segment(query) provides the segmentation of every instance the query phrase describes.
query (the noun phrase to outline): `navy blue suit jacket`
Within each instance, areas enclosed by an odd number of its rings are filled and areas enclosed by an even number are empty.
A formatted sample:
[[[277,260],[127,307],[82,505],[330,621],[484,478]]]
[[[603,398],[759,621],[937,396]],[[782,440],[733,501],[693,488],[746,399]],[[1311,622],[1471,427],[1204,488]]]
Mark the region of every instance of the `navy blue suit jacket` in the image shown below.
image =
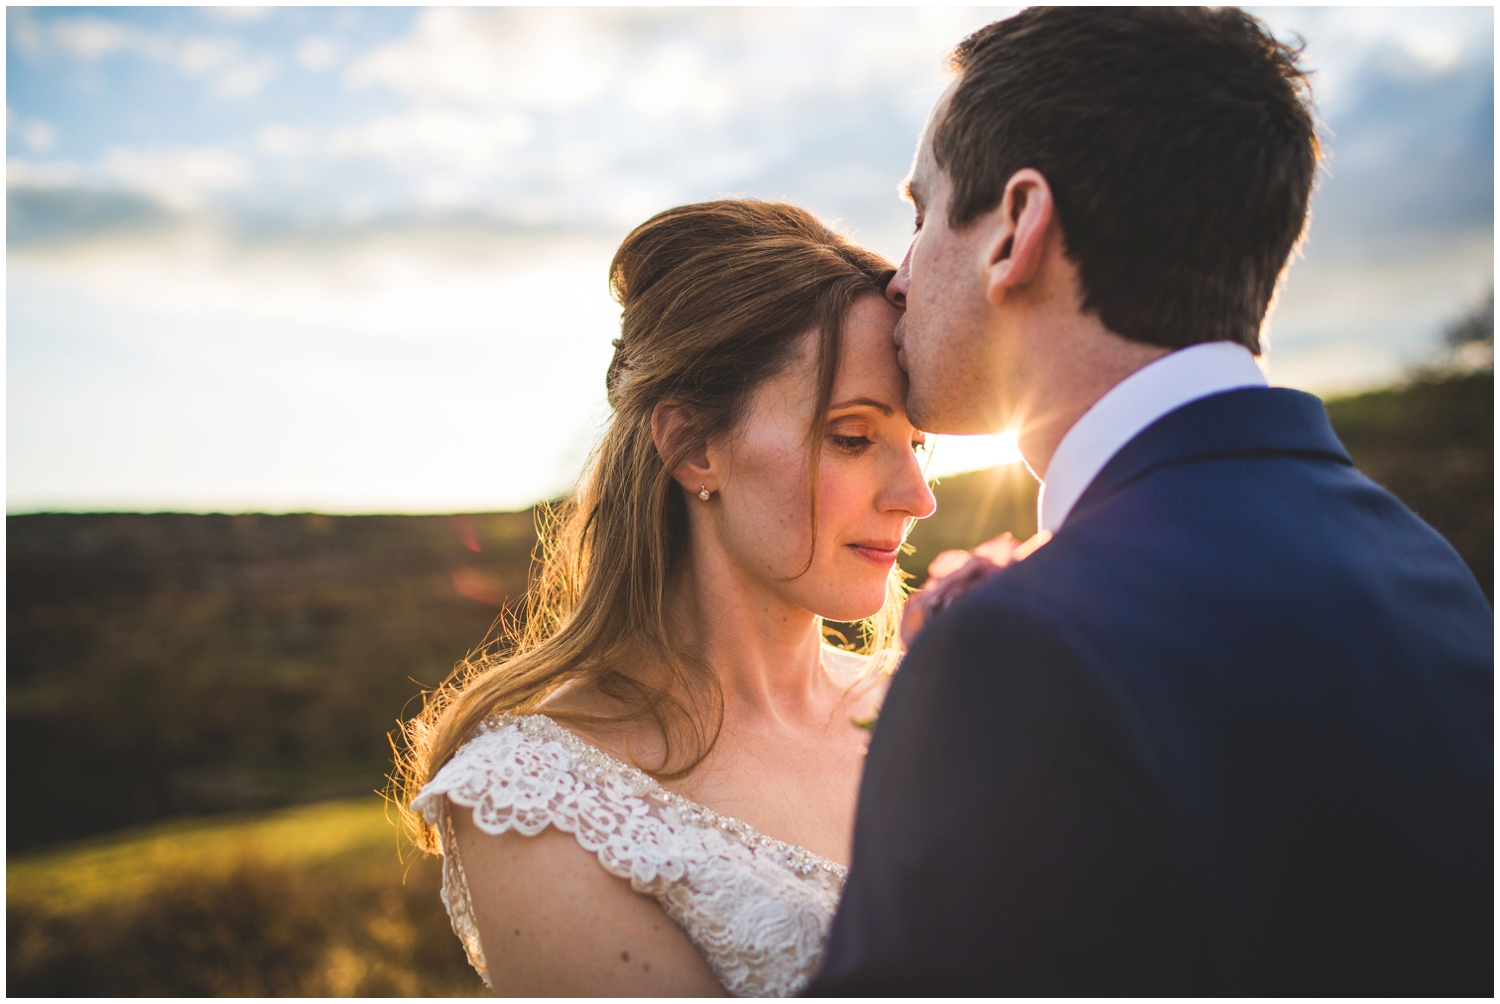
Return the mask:
[[[1258,387],[1201,398],[1165,416],[1133,439],[1100,472],[1049,545],[978,587],[926,627],[897,674],[874,732],[858,809],[852,868],[814,994],[1490,994],[1492,989],[1493,613],[1471,573],[1448,544],[1390,494],[1355,471],[1314,396]]]

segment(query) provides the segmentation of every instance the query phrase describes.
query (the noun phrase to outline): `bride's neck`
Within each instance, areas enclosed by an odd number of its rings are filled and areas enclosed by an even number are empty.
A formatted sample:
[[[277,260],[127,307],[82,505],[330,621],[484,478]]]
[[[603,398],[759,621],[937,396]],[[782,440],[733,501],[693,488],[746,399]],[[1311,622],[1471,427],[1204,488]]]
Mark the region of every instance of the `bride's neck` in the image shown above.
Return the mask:
[[[786,718],[819,708],[829,683],[821,663],[822,643],[818,620],[813,613],[755,585],[752,580],[719,554],[694,550],[676,571],[668,593],[668,620],[686,652],[713,670],[724,694],[726,715]]]

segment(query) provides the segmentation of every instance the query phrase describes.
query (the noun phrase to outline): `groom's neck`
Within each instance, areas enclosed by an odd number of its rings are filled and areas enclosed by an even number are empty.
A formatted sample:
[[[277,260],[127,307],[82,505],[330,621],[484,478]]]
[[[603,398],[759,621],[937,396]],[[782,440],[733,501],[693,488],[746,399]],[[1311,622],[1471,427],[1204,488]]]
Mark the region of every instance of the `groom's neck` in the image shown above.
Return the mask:
[[[1169,348],[1129,340],[1105,328],[1096,316],[1074,313],[1036,323],[1021,339],[1022,354],[1016,363],[1016,386],[1022,390],[1014,406],[1019,448],[1030,468],[1043,478],[1060,441],[1078,420],[1109,391],[1132,374],[1173,351]]]

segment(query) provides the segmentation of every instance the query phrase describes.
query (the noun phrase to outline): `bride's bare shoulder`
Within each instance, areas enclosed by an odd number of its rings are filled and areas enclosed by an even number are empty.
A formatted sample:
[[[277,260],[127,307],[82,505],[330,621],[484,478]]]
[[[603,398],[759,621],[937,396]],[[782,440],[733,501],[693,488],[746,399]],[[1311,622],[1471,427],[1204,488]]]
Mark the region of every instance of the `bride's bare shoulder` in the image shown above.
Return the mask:
[[[673,995],[716,996],[724,994],[699,952],[652,898],[633,891],[628,882],[606,872],[594,854],[581,847],[574,836],[551,827],[532,837],[512,830],[498,836],[481,831],[463,810],[455,805],[455,832],[486,966],[498,995]]]
[[[602,693],[595,687],[582,681],[570,681],[547,698],[537,710],[551,717],[589,743],[623,762],[640,765],[642,758],[660,754],[660,740],[651,720],[632,717],[634,707],[618,698]]]

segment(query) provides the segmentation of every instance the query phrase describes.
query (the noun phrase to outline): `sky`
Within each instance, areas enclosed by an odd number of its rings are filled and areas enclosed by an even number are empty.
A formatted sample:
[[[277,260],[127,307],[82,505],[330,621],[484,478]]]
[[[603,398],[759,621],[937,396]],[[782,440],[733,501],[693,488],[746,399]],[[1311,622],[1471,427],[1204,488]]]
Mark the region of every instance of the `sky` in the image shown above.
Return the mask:
[[[7,510],[437,512],[516,509],[569,489],[607,417],[603,381],[620,312],[607,295],[607,261],[630,228],[667,206],[730,195],[788,198],[896,261],[911,237],[911,210],[895,194],[928,111],[945,83],[942,55],[967,33],[1016,8],[7,8]],[[1442,327],[1483,297],[1493,278],[1493,13],[1492,8],[1250,8],[1282,38],[1304,38],[1327,152],[1308,237],[1268,322],[1270,380],[1328,396],[1390,383],[1434,352]],[[945,437],[934,449],[934,474],[987,466],[1003,454],[996,440]]]

